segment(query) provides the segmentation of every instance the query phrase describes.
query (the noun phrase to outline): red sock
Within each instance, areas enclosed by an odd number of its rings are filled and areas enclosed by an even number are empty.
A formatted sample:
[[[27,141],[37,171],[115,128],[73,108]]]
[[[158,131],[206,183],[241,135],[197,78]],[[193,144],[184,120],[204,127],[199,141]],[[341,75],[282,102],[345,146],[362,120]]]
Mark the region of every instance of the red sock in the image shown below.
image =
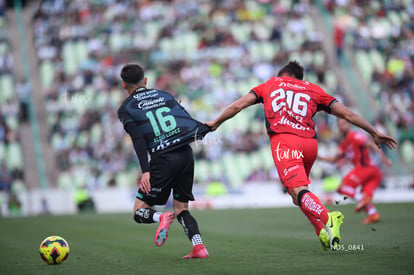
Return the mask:
[[[372,215],[377,213],[377,211],[375,207],[372,203],[370,203],[364,207],[364,211],[369,215]]]
[[[321,230],[321,229],[325,228],[324,224],[321,221],[321,220],[315,217],[307,212],[301,207],[299,207],[314,227],[315,231],[318,237]]]
[[[328,220],[328,212],[329,212],[322,204],[317,196],[311,192],[307,192],[302,195],[301,200],[300,202],[302,211],[303,211],[322,221],[323,224],[327,224]]]

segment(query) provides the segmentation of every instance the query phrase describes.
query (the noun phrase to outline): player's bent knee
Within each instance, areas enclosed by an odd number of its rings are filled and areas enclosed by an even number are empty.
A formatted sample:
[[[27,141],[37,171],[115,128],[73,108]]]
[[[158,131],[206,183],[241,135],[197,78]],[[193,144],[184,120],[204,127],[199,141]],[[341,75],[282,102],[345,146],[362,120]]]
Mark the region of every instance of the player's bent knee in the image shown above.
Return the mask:
[[[136,223],[153,223],[153,215],[155,212],[153,209],[149,208],[138,208],[140,209],[136,209],[133,217]]]

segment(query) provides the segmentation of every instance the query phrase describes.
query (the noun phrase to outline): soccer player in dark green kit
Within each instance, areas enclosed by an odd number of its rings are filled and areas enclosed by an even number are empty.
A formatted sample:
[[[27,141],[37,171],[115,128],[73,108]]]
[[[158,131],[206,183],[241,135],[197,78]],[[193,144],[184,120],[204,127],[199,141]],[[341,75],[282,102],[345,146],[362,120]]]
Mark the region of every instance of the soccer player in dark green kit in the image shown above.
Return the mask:
[[[208,126],[193,119],[188,113],[176,100],[172,95],[166,92],[146,87],[147,79],[144,75],[144,70],[138,64],[128,64],[123,67],[121,72],[122,86],[129,94],[118,110],[118,116],[123,125],[125,130],[130,136],[142,170],[142,177],[139,183],[139,187],[134,206],[133,213],[134,220],[138,223],[160,223],[156,233],[154,241],[157,246],[163,245],[167,238],[169,228],[176,216],[193,245],[193,248],[189,255],[182,258],[208,258],[209,254],[203,243],[197,222],[189,211],[188,202],[195,200],[192,192],[194,173],[194,157],[189,143],[197,139],[203,138],[210,130]],[[166,204],[171,193],[173,190],[173,211],[162,213],[155,211],[152,206]],[[152,158],[148,160],[148,152]]]

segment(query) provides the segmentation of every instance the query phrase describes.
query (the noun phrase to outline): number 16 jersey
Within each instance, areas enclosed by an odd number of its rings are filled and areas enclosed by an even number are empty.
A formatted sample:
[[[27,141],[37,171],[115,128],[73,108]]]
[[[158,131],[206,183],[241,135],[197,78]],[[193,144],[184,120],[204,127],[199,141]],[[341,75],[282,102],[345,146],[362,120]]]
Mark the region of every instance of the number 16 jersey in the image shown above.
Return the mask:
[[[165,152],[204,137],[210,130],[208,126],[192,118],[188,112],[180,105],[172,95],[166,92],[157,90],[140,87],[133,92],[123,103],[118,110],[118,116],[124,127],[129,123],[135,124],[145,141],[147,151],[152,155],[161,152]]]
[[[267,81],[253,88],[250,92],[256,96],[258,101],[264,104],[267,131],[269,136],[280,133],[290,133],[301,137],[310,138],[316,138],[316,132],[314,128],[315,125],[312,119],[316,112],[323,110],[329,113],[331,112],[330,107],[336,101],[336,98],[328,94],[320,87],[307,81],[303,81],[288,77],[273,77]]]

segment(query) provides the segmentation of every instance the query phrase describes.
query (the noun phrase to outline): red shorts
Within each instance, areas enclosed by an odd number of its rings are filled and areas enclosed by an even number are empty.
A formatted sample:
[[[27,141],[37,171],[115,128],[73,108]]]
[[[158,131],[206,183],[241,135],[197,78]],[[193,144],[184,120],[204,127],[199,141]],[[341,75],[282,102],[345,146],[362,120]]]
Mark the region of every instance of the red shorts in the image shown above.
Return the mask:
[[[305,138],[290,134],[278,134],[270,137],[273,160],[278,171],[279,177],[282,183],[289,193],[295,188],[301,186],[307,186],[310,182],[309,175],[314,162],[317,156],[318,144],[317,139],[311,138]]]
[[[356,188],[361,185],[362,187],[361,192],[371,197],[372,198],[374,192],[377,188],[381,182],[382,178],[382,173],[380,169],[373,165],[368,166],[360,166],[356,167],[349,172],[343,179],[343,184],[351,187]]]

